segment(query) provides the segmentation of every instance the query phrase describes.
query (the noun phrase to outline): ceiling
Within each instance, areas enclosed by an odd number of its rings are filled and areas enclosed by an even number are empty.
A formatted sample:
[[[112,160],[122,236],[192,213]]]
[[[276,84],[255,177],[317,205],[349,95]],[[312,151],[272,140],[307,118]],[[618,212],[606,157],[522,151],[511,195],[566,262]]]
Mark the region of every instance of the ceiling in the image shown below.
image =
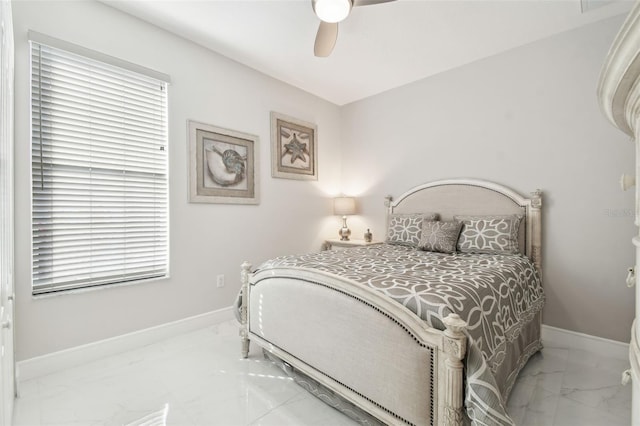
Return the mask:
[[[491,1],[479,0],[463,1],[399,0],[388,3],[354,8],[350,16],[339,25],[338,40],[332,55],[324,59],[313,56],[313,45],[319,22],[312,9],[310,0],[101,0],[106,4],[177,34],[241,63],[339,105],[347,104],[396,87],[577,27],[626,12],[631,8],[632,1],[566,0],[509,0]]]

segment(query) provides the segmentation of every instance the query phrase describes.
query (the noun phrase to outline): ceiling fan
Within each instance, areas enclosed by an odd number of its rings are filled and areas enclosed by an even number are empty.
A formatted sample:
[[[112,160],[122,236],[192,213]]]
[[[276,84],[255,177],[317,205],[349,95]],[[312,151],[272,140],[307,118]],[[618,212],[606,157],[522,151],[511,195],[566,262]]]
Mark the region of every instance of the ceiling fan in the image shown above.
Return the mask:
[[[342,21],[348,17],[353,7],[372,5],[389,2],[395,0],[311,0],[313,9],[315,13],[321,21],[316,37],[314,47],[314,55],[317,57],[326,57],[330,55],[336,43],[338,32],[338,23]]]

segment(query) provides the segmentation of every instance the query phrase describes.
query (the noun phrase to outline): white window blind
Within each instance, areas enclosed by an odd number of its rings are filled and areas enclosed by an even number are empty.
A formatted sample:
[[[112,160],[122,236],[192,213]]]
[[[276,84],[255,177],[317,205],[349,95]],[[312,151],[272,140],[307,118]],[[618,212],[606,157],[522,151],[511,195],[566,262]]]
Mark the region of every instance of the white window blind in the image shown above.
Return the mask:
[[[37,294],[160,277],[168,275],[168,242],[167,85],[165,81],[31,40],[32,179],[33,294]]]

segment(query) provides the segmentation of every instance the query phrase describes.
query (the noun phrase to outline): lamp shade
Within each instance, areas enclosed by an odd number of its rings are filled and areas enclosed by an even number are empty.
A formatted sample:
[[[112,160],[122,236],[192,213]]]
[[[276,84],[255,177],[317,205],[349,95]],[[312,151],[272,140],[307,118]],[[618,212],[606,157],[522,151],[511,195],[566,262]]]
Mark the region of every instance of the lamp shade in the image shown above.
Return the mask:
[[[343,216],[348,215],[352,215],[356,213],[356,203],[354,197],[335,197],[334,200],[334,214]]]

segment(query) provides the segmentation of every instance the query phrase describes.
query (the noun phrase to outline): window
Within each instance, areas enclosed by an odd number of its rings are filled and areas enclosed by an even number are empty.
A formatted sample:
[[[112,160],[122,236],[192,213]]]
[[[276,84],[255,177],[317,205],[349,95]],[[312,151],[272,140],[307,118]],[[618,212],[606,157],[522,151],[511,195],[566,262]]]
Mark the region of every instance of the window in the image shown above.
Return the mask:
[[[31,57],[32,217],[32,264],[33,294],[38,294],[163,277],[168,275],[168,236],[167,91],[168,77],[123,61],[39,34],[30,32]]]

